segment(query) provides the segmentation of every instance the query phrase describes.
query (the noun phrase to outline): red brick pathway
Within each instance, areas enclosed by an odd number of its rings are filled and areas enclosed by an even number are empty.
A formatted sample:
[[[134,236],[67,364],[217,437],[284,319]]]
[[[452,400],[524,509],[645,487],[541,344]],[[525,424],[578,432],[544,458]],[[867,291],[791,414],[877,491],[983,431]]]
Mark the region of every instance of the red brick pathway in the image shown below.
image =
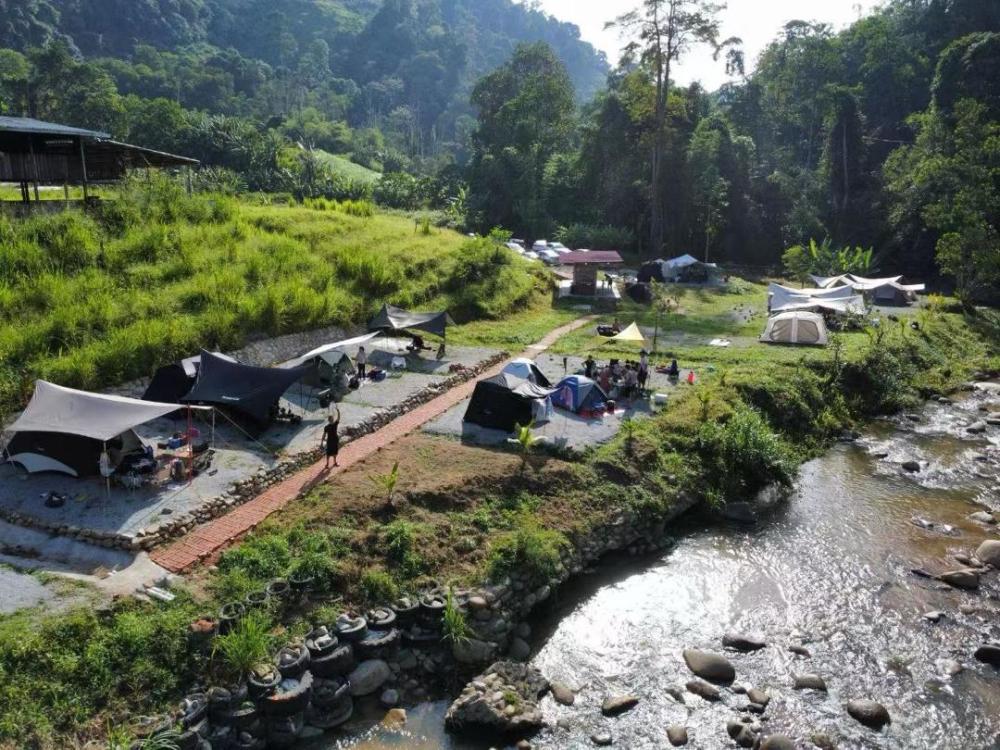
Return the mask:
[[[339,454],[340,467],[324,471],[325,458],[304,469],[227,514],[194,529],[184,537],[171,544],[152,551],[149,556],[157,564],[175,573],[180,573],[220,552],[223,548],[253,529],[269,516],[316,486],[417,429],[470,396],[478,379],[496,375],[506,365],[505,361],[469,381],[458,386],[392,421],[377,431],[344,444]],[[537,343],[529,347],[521,356],[535,357],[551,346],[560,338],[593,320],[593,316],[586,316],[554,330]]]

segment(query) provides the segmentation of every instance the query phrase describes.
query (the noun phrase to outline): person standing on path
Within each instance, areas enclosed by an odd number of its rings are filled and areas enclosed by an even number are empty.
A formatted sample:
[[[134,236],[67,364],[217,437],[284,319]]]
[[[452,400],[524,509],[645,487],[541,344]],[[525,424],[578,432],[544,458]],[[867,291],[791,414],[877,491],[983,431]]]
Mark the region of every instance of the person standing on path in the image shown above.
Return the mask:
[[[356,357],[356,364],[359,380],[364,380],[366,375],[367,357],[367,353],[364,347],[362,345],[358,350]]]
[[[331,456],[333,459],[335,467],[339,466],[338,458],[339,450],[339,410],[336,415],[331,414],[328,418],[328,423],[325,425],[321,439],[320,447],[325,449],[326,460],[325,469],[329,469]]]

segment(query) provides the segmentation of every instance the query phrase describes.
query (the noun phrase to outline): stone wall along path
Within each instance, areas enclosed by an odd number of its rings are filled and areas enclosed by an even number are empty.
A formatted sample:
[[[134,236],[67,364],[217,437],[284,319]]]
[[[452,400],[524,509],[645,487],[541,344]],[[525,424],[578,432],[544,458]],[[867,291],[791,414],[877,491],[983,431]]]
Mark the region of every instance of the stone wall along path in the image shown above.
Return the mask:
[[[193,529],[190,533],[173,543],[155,550],[149,555],[154,562],[174,573],[181,573],[215,556],[230,544],[252,530],[269,516],[336,474],[354,465],[417,429],[470,396],[478,380],[498,374],[510,360],[505,360],[482,374],[479,378],[469,380],[394,420],[375,432],[345,443],[339,453],[339,467],[324,471],[325,458],[316,462],[225,515]],[[550,347],[563,336],[593,321],[595,316],[585,316],[553,330],[537,343],[528,347],[520,356],[533,358]]]

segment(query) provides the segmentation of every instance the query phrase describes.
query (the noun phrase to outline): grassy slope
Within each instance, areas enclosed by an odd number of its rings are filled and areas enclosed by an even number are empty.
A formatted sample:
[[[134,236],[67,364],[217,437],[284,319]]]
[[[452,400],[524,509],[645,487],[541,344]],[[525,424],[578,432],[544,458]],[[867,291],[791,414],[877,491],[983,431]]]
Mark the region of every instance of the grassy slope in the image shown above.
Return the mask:
[[[381,178],[381,174],[351,161],[347,157],[316,149],[316,155],[336,173],[350,180],[370,184],[375,182]]]
[[[363,324],[384,300],[406,307],[450,307],[458,319],[500,314],[528,299],[537,281],[526,263],[503,256],[501,265],[471,250],[468,239],[446,229],[419,234],[409,220],[391,215],[352,215],[340,210],[315,210],[299,207],[245,205],[229,199],[186,198],[163,187],[164,195],[143,196],[106,209],[110,213],[99,221],[75,212],[25,221],[0,221],[0,413],[18,407],[37,376],[73,387],[94,389],[151,373],[157,366],[197,352],[200,347],[228,349],[238,347],[252,335],[273,335],[337,324],[346,326]],[[469,284],[470,267],[485,271]],[[372,207],[357,203],[351,210],[363,213]]]
[[[975,323],[988,338],[975,334],[960,317],[933,310],[920,315],[921,332],[889,327],[883,338],[850,334],[836,363],[832,351],[755,346],[725,350],[676,346],[678,357],[703,369],[698,387],[682,387],[668,409],[577,462],[536,455],[522,472],[519,457],[420,435],[409,437],[338,477],[279,514],[221,559],[218,572],[203,571],[176,604],[151,609],[129,601],[101,619],[87,612],[52,617],[30,612],[0,622],[0,739],[12,747],[59,746],[61,736],[98,731],[102,722],[88,724],[90,717],[158,706],[188,685],[204,668],[185,643],[184,626],[190,619],[293,569],[304,567],[321,574],[322,588],[356,604],[384,600],[400,590],[418,589],[426,580],[474,582],[516,566],[543,575],[554,563],[557,546],[627,509],[652,513],[669,506],[680,491],[692,492],[711,501],[749,494],[764,483],[787,477],[797,462],[817,452],[844,427],[874,411],[905,405],[917,396],[913,385],[927,389],[952,386],[983,362],[996,366],[996,327],[984,318]],[[726,323],[733,304],[758,304],[762,289],[754,286],[740,295],[682,292],[681,314],[672,316],[670,331],[731,336],[758,332],[759,324]],[[456,340],[485,344],[515,344],[573,316],[571,309],[550,309],[536,297],[534,306],[499,321],[466,324],[455,333]],[[371,476],[387,472],[398,459],[401,475],[399,490],[409,502],[390,516]],[[336,608],[321,606],[311,612],[275,613],[283,624],[282,639],[304,631],[308,621],[329,621]],[[583,331],[562,339],[557,348],[574,352],[599,342]],[[639,308],[621,313],[621,320],[648,314]]]

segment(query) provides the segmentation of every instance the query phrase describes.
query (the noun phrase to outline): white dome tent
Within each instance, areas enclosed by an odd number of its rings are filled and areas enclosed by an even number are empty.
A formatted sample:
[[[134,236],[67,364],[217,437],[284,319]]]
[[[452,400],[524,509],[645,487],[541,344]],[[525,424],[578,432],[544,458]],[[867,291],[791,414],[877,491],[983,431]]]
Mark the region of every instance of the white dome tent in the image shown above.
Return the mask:
[[[765,329],[759,340],[765,343],[772,343],[806,345],[825,346],[828,342],[828,332],[822,315],[815,313],[803,311],[790,311],[775,315],[769,318]]]
[[[528,381],[536,385],[546,388],[551,386],[550,382],[532,360],[527,358],[517,358],[508,363],[503,369],[503,373],[511,375]]]

